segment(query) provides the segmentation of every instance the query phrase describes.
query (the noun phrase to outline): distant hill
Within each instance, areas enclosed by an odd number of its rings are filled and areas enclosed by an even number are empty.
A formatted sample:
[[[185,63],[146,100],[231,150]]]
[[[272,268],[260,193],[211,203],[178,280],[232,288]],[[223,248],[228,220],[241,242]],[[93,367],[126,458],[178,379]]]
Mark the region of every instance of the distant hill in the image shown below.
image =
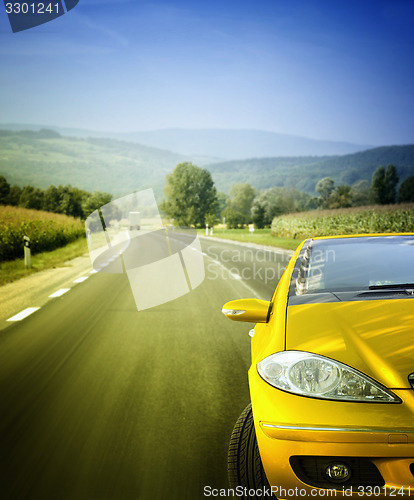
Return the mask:
[[[40,130],[14,131],[0,130],[0,174],[4,175],[10,184],[29,185],[46,188],[50,185],[69,184],[92,192],[96,190],[109,192],[116,196],[151,187],[159,199],[163,194],[165,176],[173,170],[178,163],[185,161],[194,161],[194,158],[129,142],[111,139],[65,137],[52,130]],[[317,181],[326,176],[333,178],[336,184],[346,183],[351,184],[361,179],[371,180],[373,172],[381,165],[395,164],[401,181],[414,173],[414,145],[381,147],[343,156],[318,156],[261,158],[207,164],[219,191],[228,192],[231,185],[237,182],[248,182],[259,189],[275,186],[292,186],[312,194]]]
[[[317,140],[296,136],[257,130],[206,129],[196,130],[174,129],[168,129],[144,132],[137,132],[126,135],[126,139],[135,141],[154,147],[170,150],[187,155],[199,155],[220,157],[226,159],[240,159],[258,157],[320,155],[334,155],[351,153],[366,149],[370,146],[357,145],[348,143]]]
[[[9,183],[23,186],[28,184],[46,189],[50,185],[69,184],[91,192],[96,190],[109,192],[118,195],[125,194],[135,190],[151,187],[160,195],[163,189],[166,174],[172,171],[177,164],[189,159],[181,155],[144,146],[111,139],[91,138],[84,139],[69,137],[63,137],[55,131],[47,130],[21,132],[0,130],[0,173],[5,176]]]
[[[53,129],[65,136],[74,136],[83,138],[92,137],[102,137],[134,142],[151,147],[175,152],[192,158],[201,165],[207,162],[211,163],[215,160],[225,160],[288,156],[308,156],[339,155],[348,154],[368,149],[370,145],[364,145],[313,139],[297,136],[257,130],[207,129],[192,130],[180,129],[169,129],[124,133],[112,133],[70,128],[54,127],[29,124],[0,124],[0,129],[19,130],[25,129],[38,131],[43,128]]]
[[[414,175],[414,144],[405,146],[388,146],[376,148],[348,155],[320,157],[311,156],[305,157],[284,157],[251,159],[210,164],[205,167],[210,170],[218,190],[227,193],[231,185],[237,182],[248,182],[259,189],[275,186],[293,187],[313,195],[316,183],[323,177],[330,177],[338,184],[352,184],[360,180],[366,180],[371,183],[373,173],[381,165],[392,164],[396,166],[401,181],[407,177]]]

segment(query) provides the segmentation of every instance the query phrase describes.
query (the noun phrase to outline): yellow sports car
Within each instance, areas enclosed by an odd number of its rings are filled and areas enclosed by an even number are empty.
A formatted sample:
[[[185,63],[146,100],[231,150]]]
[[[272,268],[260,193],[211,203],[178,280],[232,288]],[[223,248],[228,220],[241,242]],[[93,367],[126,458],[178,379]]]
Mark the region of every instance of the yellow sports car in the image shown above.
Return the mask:
[[[224,304],[223,312],[229,319],[257,323],[251,334],[252,363],[249,373],[251,403],[240,416],[233,431],[228,456],[230,487],[238,497],[251,498],[351,497],[400,498],[414,496],[414,234],[380,234],[319,238],[304,241],[293,255],[270,302],[246,298]]]

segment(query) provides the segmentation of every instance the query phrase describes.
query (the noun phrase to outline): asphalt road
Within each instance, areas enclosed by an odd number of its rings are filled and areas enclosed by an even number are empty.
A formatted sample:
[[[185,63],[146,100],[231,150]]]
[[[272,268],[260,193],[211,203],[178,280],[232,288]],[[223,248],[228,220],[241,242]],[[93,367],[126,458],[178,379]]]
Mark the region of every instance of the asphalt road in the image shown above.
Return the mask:
[[[235,420],[249,401],[247,373],[250,364],[249,339],[251,324],[230,322],[221,313],[221,307],[228,300],[250,296],[269,299],[287,260],[286,256],[211,240],[202,240],[206,277],[200,286],[183,297],[157,307],[138,312],[126,276],[97,273],[62,296],[50,300],[36,312],[22,321],[14,322],[0,333],[0,498],[5,499],[157,499],[202,499],[204,486],[227,488],[226,458],[228,442]]]

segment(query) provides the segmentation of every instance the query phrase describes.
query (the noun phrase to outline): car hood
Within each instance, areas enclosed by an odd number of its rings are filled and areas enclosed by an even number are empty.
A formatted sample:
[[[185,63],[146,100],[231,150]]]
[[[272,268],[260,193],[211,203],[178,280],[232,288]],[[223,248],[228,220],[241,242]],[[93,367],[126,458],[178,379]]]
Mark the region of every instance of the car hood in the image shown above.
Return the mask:
[[[414,299],[370,300],[300,305],[288,306],[287,311],[286,336],[286,349],[306,351],[326,356],[349,365],[375,379],[387,387],[396,389],[411,388],[408,377],[414,370]]]

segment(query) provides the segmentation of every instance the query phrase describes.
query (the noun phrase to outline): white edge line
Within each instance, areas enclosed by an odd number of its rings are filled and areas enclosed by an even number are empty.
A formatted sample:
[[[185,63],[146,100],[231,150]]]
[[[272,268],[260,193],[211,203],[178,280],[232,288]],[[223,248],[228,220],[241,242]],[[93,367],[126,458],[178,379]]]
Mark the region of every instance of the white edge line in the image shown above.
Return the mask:
[[[241,280],[243,278],[238,274],[237,274],[230,272],[230,275],[235,279]]]
[[[261,295],[258,294],[258,292],[248,285],[243,278],[239,275],[234,274],[229,271],[229,269],[220,262],[207,255],[207,259],[210,260],[221,267],[226,271],[235,279],[240,280],[238,281],[242,284],[257,298],[264,300]]]
[[[12,317],[6,320],[7,321],[20,321],[24,319],[33,313],[40,309],[40,307],[30,307],[24,310]]]
[[[82,276],[84,277],[80,277],[73,281],[73,283],[81,283],[88,279],[88,276]]]
[[[49,294],[49,298],[54,298],[59,297],[66,293],[71,289],[67,288],[64,288],[57,291],[50,295]]]

